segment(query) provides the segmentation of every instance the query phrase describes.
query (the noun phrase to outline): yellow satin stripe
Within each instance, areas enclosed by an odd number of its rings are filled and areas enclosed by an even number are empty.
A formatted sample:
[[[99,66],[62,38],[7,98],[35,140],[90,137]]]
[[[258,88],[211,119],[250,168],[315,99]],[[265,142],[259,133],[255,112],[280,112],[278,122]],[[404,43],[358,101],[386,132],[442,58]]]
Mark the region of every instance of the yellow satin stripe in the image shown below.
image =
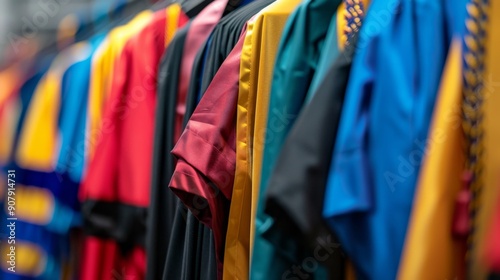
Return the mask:
[[[245,279],[249,274],[249,255],[250,221],[251,185],[249,181],[248,165],[249,138],[248,140],[248,102],[249,84],[251,69],[252,39],[255,23],[255,19],[247,22],[247,28],[241,56],[237,117],[236,134],[236,166],[234,184],[229,216],[224,257],[223,279]]]
[[[260,42],[260,48],[257,44],[253,53],[256,57],[257,63],[254,63],[253,72],[254,78],[250,81],[251,91],[250,90],[251,101],[255,102],[255,111],[248,118],[254,121],[253,130],[253,134],[249,136],[254,143],[250,146],[252,150],[249,164],[251,164],[252,192],[250,249],[253,249],[256,215],[260,184],[263,155],[263,151],[265,143],[267,118],[270,94],[270,90],[273,73],[275,58],[277,53],[280,36],[274,34],[282,34],[285,23],[292,11],[299,5],[301,1],[293,0],[295,1],[278,1],[272,4],[267,8],[269,12],[263,14],[264,19],[262,24],[259,28],[258,34],[261,34],[258,38]],[[250,250],[250,260],[252,253]],[[257,27],[255,33],[257,34]]]
[[[14,244],[8,244],[8,241],[0,243],[0,254],[1,252],[0,261],[1,262],[0,266],[4,271],[8,272],[10,258],[8,254],[12,254],[10,246],[15,246],[15,274],[34,277],[39,276],[44,271],[46,264],[47,258],[46,254],[41,247],[33,243],[22,241],[16,239]]]
[[[485,43],[486,54],[485,59],[485,75],[482,77],[484,85],[482,92],[484,97],[483,112],[483,122],[485,134],[483,141],[485,150],[484,159],[484,169],[482,173],[482,180],[484,184],[479,198],[480,208],[477,218],[477,224],[474,239],[477,245],[472,249],[472,265],[469,274],[475,277],[472,279],[486,279],[488,273],[481,260],[485,244],[484,244],[486,232],[494,210],[500,190],[500,151],[499,147],[500,139],[500,127],[499,123],[500,117],[500,53],[498,49],[500,42],[500,7],[500,1],[489,1],[487,35],[487,39]]]
[[[461,124],[462,81],[461,48],[461,42],[458,38],[453,41],[445,67],[431,127],[427,141],[424,161],[420,173],[414,200],[414,204],[399,270],[398,279],[402,280],[439,279],[455,279],[458,248],[452,238],[452,220],[456,196],[462,185],[461,176],[465,162],[463,151],[464,141]]]
[[[60,54],[54,61],[46,75],[42,78],[35,91],[28,109],[25,121],[20,135],[19,146],[16,155],[17,163],[23,168],[40,171],[49,172],[54,169],[55,161],[59,153],[58,146],[58,121],[60,106],[60,89],[62,77],[65,71],[73,64],[86,58],[92,53],[88,43],[83,42],[74,45]]]
[[[181,11],[181,7],[179,3],[173,3],[166,8],[166,12],[167,16],[166,18],[165,39],[165,46],[166,48],[173,38],[177,30],[179,24],[178,23],[179,18]]]
[[[94,148],[101,136],[101,124],[104,108],[109,96],[114,70],[115,62],[119,57],[127,41],[136,34],[151,20],[152,13],[149,9],[140,13],[136,16],[127,24],[114,28],[107,36],[105,40],[98,48],[93,56],[92,67],[90,82],[90,89],[88,103],[88,116],[86,128],[86,149],[88,157],[91,159],[94,153]]]
[[[278,0],[265,8],[248,23],[241,58],[236,133],[237,140],[236,151],[236,166],[235,179],[227,233],[224,262],[223,279],[248,279],[251,254],[255,225],[256,211],[264,137],[267,119],[267,112],[272,75],[280,37],[288,17],[301,0]]]
[[[54,73],[49,73],[42,79],[35,92],[24,124],[19,144],[19,149],[17,155],[17,161],[21,167],[35,170],[49,172],[53,170],[53,164],[56,152],[57,126],[57,121],[60,103],[60,89],[61,75]]]
[[[54,210],[54,198],[51,192],[46,189],[36,187],[17,185],[14,198],[16,199],[16,215],[19,219],[33,224],[42,225],[47,225],[52,218]]]

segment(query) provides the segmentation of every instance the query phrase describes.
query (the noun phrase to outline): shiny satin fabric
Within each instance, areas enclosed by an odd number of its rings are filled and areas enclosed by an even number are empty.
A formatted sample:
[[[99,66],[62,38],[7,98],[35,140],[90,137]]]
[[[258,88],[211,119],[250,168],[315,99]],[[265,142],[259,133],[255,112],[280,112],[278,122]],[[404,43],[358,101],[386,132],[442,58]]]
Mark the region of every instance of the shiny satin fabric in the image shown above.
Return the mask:
[[[239,83],[236,118],[236,124],[235,171],[232,198],[228,220],[228,226],[225,243],[223,279],[246,279],[249,274],[249,251],[250,213],[250,207],[249,203],[251,200],[250,193],[251,187],[247,179],[249,179],[249,174],[245,172],[249,163],[247,157],[242,157],[241,153],[246,154],[249,149],[245,142],[247,140],[246,135],[242,135],[241,128],[246,129],[247,124],[242,122],[242,118],[246,118],[246,111],[242,112],[242,108],[247,104],[241,104],[241,99],[246,97],[244,89],[248,83],[247,79],[250,71],[249,62],[249,56],[251,53],[252,44],[251,40],[257,15],[247,22],[247,29],[242,47],[239,74]]]
[[[360,37],[352,68],[331,164],[323,214],[356,268],[357,279],[392,279],[396,277],[412,204],[413,195],[421,160],[421,151],[417,141],[425,142],[448,46],[444,14],[444,3],[437,1],[416,1],[412,0],[390,1],[375,1],[371,3],[360,32]],[[380,17],[385,14],[382,27]]]
[[[198,219],[212,229],[214,233],[218,263],[218,277],[222,279],[222,269],[225,239],[227,227],[227,216],[229,212],[229,202],[231,198],[234,179],[235,151],[235,125],[238,90],[240,59],[244,36],[241,36],[240,40],[224,62],[191,117],[184,131],[172,152],[178,159],[176,168],[169,186]]]
[[[192,22],[192,27],[188,33],[186,40],[180,74],[179,89],[177,95],[177,103],[175,109],[174,142],[178,139],[182,130],[183,119],[185,121],[189,118],[196,103],[196,97],[198,94],[198,76],[200,69],[199,61],[205,48],[206,41],[216,26],[223,15],[227,5],[227,1],[216,1],[206,7]],[[222,263],[221,259],[223,254],[220,250],[222,236],[225,235],[225,229],[226,225],[224,225],[224,229],[221,233],[218,229],[213,230],[213,238],[216,242],[217,264],[217,274],[220,279],[222,276]],[[195,217],[199,214],[192,211],[187,211],[188,223],[194,213]],[[206,228],[199,227],[204,235],[212,237],[212,232],[208,233]],[[206,249],[209,244],[202,245],[202,247]],[[193,70],[198,71],[193,74]]]
[[[189,91],[187,100],[186,113],[184,117],[185,124],[187,123],[195,108],[198,103],[198,96],[202,97],[222,64],[236,44],[241,34],[241,31],[247,19],[267,4],[270,0],[263,0],[250,3],[230,13],[222,18],[214,29],[209,40],[204,47],[199,50],[194,63],[193,71],[189,87]],[[212,231],[203,225],[199,226],[203,228],[203,232],[210,231],[211,245],[213,245],[213,238]],[[237,199],[231,202],[231,206],[240,204],[233,191],[232,199]],[[191,211],[187,211],[187,224],[193,217]],[[192,236],[194,232],[186,232],[186,243],[191,241],[187,237]],[[199,248],[205,252],[209,251],[206,245],[201,245],[205,247]],[[228,267],[226,260],[226,256],[224,253],[224,269]],[[203,265],[211,265],[206,261],[202,261]],[[177,256],[174,251],[171,256]],[[210,248],[211,254],[214,248]],[[213,258],[215,261],[215,254]]]
[[[258,193],[258,183],[260,179],[260,170],[262,158],[263,142],[263,134],[265,130],[270,89],[273,70],[280,37],[288,17],[300,2],[296,0],[291,1],[277,1],[265,8],[252,20],[248,22],[246,35],[241,58],[236,135],[237,135],[235,177],[233,196],[241,196],[241,207],[231,205],[226,243],[224,273],[224,279],[246,279],[249,274],[249,265],[255,227],[254,225]]]
[[[276,34],[282,34],[288,18],[293,11],[300,3],[300,1],[295,0],[293,1],[277,1],[262,11],[257,19],[252,39],[245,48],[251,53],[250,58],[251,59],[245,71],[251,73],[251,76],[241,76],[249,80],[245,83],[245,87],[240,88],[241,102],[246,102],[243,94],[243,90],[247,91],[248,97],[248,126],[247,139],[251,154],[247,156],[249,163],[247,172],[252,179],[251,183],[252,187],[252,197],[250,231],[250,260],[252,253],[255,236],[255,224],[261,174],[262,158],[265,141],[265,136],[269,103],[269,94],[271,87],[272,76],[280,39]],[[250,49],[250,44],[256,47]],[[245,126],[244,120],[241,127]],[[239,108],[244,108],[247,106],[240,106]]]

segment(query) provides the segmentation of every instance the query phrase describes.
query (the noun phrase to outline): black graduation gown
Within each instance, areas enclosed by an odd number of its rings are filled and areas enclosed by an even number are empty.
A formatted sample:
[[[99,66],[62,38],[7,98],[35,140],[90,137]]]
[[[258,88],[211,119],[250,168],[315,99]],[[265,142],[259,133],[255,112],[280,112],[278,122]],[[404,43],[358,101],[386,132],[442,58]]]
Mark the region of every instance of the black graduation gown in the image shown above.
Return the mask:
[[[175,143],[173,133],[178,85],[180,67],[182,60],[184,44],[190,26],[188,22],[184,27],[177,32],[164,54],[160,66],[158,77],[158,99],[156,112],[152,178],[151,203],[148,219],[147,254],[147,272],[146,279],[151,280],[161,279],[164,273],[167,256],[171,244],[178,251],[178,244],[172,244],[170,240],[178,241],[170,235],[175,232],[176,225],[184,220],[179,221],[176,217],[177,212],[183,212],[186,218],[186,210],[183,205],[179,205],[179,199],[167,188],[175,167],[175,159],[170,153]],[[178,258],[176,262],[178,267],[180,260],[184,266],[201,268],[205,266],[203,272],[207,275],[215,275],[216,267],[210,265],[193,256],[188,256],[184,258]],[[169,272],[169,279],[191,279],[183,277],[182,270],[178,269]],[[215,252],[212,257],[215,261]],[[217,279],[214,277],[206,279]],[[180,256],[180,251],[176,254]]]
[[[357,36],[353,36],[350,44],[335,60],[311,101],[302,111],[285,142],[270,180],[266,197],[265,212],[275,219],[275,225],[279,236],[273,236],[272,239],[295,239],[285,244],[299,244],[299,248],[294,249],[304,251],[304,256],[311,256],[318,243],[336,239],[328,229],[322,218],[325,190],[331,158],[334,146],[352,61],[355,51]],[[344,279],[344,257],[341,250],[335,250],[327,260],[325,264],[329,271],[330,279]]]
[[[175,169],[175,158],[170,152],[174,146],[175,109],[177,105],[177,98],[179,74],[183,53],[184,44],[190,23],[186,27],[179,31],[171,42],[170,46],[175,44],[175,48],[167,52],[166,56],[171,58],[161,66],[160,72],[164,74],[160,82],[165,84],[160,93],[165,95],[158,108],[157,115],[157,121],[161,116],[163,123],[156,122],[159,139],[155,139],[155,151],[154,158],[159,157],[158,164],[164,165],[164,169],[158,169],[158,173],[154,177],[162,178],[157,187],[165,194],[163,198],[155,198],[161,201],[162,206],[159,210],[164,218],[158,221],[165,230],[158,237],[168,244],[162,250],[163,258],[155,260],[155,267],[160,273],[147,280],[158,279],[202,279],[213,280],[217,279],[217,270],[214,240],[210,229],[197,220],[168,187],[172,175]]]
[[[194,215],[177,199],[175,216],[172,228],[170,243],[164,270],[163,279],[217,279],[216,273],[217,263],[215,255],[215,247],[213,234],[211,230],[197,220]],[[236,44],[246,21],[273,1],[269,0],[259,0],[236,10],[224,16],[215,28],[212,35],[212,43],[207,50],[207,43],[198,51],[193,67],[193,72],[188,91],[186,112],[182,126],[186,125],[197,104],[201,81],[205,81],[205,85],[200,91],[204,93],[217,71]],[[166,126],[173,128],[173,113],[172,120]],[[171,99],[168,104],[175,104],[175,99]],[[173,106],[168,111],[175,112]]]

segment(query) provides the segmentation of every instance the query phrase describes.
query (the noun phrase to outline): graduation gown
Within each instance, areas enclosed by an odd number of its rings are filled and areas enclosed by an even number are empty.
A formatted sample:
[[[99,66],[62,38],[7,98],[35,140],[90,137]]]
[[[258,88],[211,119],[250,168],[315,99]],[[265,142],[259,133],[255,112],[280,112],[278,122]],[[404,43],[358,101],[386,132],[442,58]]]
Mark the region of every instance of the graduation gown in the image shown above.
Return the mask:
[[[343,279],[344,257],[340,248],[340,244],[333,233],[329,231],[321,217],[325,189],[328,176],[328,170],[334,145],[352,61],[356,45],[357,35],[355,35],[347,49],[338,56],[320,84],[310,103],[303,109],[284,144],[275,169],[270,179],[266,200],[265,211],[276,220],[275,228],[281,240],[276,242],[291,251],[297,251],[295,262],[299,262],[308,255],[313,255],[319,263],[326,264],[330,271],[330,279]],[[321,248],[322,252],[316,248]]]

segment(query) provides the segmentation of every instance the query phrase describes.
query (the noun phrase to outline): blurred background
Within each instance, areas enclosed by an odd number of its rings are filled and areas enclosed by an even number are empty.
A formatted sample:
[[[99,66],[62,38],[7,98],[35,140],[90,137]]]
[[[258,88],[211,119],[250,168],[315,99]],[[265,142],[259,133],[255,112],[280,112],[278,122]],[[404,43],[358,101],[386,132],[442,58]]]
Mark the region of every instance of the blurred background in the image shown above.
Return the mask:
[[[57,47],[63,47],[73,41],[75,35],[85,36],[92,33],[99,28],[103,28],[117,17],[124,17],[146,7],[156,1],[152,0],[1,0],[0,5],[0,64],[3,68],[14,62],[39,52],[50,51]]]
[[[77,195],[83,168],[83,154],[73,149],[77,143],[82,143],[85,132],[87,101],[90,84],[89,69],[97,61],[108,68],[107,77],[99,82],[110,83],[113,62],[126,42],[118,40],[133,34],[129,29],[123,29],[112,38],[106,37],[110,32],[127,23],[142,11],[156,5],[165,5],[170,1],[134,0],[0,0],[0,210],[0,221],[0,280],[55,279],[75,279],[80,262],[82,221]],[[51,134],[51,126],[42,126],[47,123],[65,126],[65,132]],[[16,152],[22,147],[30,147],[25,161]],[[78,166],[69,163],[73,158],[80,158]],[[65,149],[68,153],[60,152],[67,143],[72,149]],[[63,125],[68,120],[74,121],[71,125]],[[48,135],[51,141],[40,139]],[[40,158],[41,153],[45,159],[41,165]],[[117,279],[124,278],[117,271]],[[59,105],[67,109],[60,111]],[[32,127],[27,124],[34,120]]]

